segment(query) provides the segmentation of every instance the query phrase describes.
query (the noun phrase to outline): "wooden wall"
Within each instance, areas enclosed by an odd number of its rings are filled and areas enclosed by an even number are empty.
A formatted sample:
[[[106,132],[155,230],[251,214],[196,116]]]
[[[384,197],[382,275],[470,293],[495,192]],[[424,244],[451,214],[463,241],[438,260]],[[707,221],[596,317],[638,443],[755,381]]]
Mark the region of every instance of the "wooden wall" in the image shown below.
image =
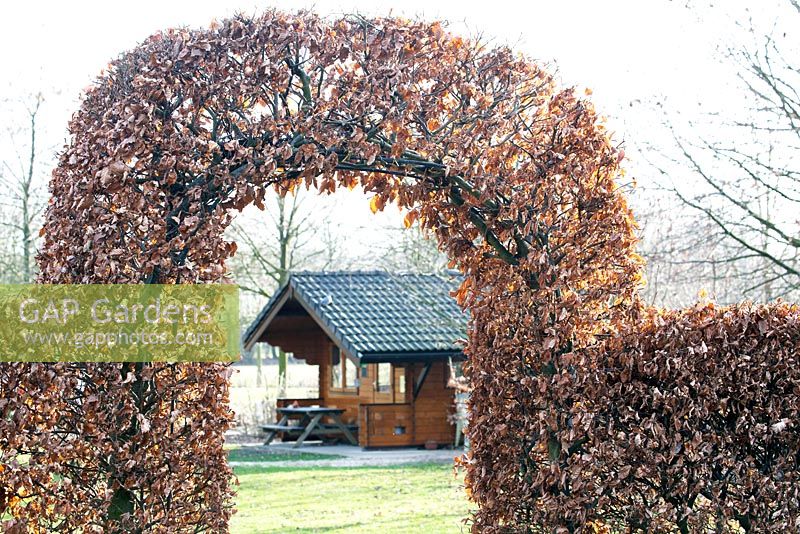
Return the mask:
[[[305,315],[300,316],[276,317],[271,324],[266,333],[261,339],[273,346],[277,346],[312,365],[320,365],[328,361],[328,347],[330,342],[327,336],[310,316]]]
[[[406,446],[415,444],[413,405],[407,404],[363,404],[361,408],[359,435],[359,444],[363,447],[377,447]]]
[[[454,389],[446,387],[449,369],[445,361],[433,363],[420,392],[414,403],[414,418],[415,444],[423,444],[428,441],[433,441],[440,444],[451,444],[454,440],[456,427],[449,422],[448,415],[454,412]],[[413,395],[413,388],[417,378],[425,365],[417,362],[413,367],[413,380],[410,387]]]

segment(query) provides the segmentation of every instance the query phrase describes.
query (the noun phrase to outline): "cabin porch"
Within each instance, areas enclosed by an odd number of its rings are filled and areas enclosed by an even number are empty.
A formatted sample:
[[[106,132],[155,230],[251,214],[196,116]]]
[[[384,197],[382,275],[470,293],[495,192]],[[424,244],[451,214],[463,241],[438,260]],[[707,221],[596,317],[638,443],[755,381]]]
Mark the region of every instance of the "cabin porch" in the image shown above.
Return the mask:
[[[453,407],[454,390],[447,386],[449,367],[446,361],[426,363],[389,364],[385,363],[360,364],[357,386],[348,389],[346,379],[344,388],[330,388],[330,381],[324,378],[330,374],[337,380],[329,365],[320,365],[320,396],[313,398],[282,398],[277,400],[277,408],[298,407],[322,407],[344,409],[341,421],[357,434],[358,444],[362,448],[417,446],[426,444],[439,446],[452,444],[455,436],[455,426],[451,423]],[[292,441],[297,438],[297,433],[281,435],[282,441]],[[332,421],[325,419],[324,424],[331,425]],[[387,383],[381,386],[381,379]],[[337,436],[320,436],[333,438]]]

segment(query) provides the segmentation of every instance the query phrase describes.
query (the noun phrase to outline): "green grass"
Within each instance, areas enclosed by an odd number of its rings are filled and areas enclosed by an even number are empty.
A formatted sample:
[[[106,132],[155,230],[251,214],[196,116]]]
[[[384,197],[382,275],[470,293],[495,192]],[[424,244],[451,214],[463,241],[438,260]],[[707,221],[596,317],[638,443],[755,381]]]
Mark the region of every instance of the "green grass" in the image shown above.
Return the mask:
[[[228,449],[228,460],[234,462],[267,462],[290,461],[329,460],[338,459],[344,457],[340,455],[311,453],[309,452],[279,452],[271,451],[258,447],[233,447]]]
[[[468,532],[463,520],[469,514],[469,505],[464,492],[461,477],[454,477],[451,464],[417,464],[404,466],[347,468],[318,468],[243,467],[235,469],[240,484],[236,501],[237,512],[231,520],[231,532],[235,534],[256,533],[268,534],[303,533],[401,534],[408,533],[442,534]]]

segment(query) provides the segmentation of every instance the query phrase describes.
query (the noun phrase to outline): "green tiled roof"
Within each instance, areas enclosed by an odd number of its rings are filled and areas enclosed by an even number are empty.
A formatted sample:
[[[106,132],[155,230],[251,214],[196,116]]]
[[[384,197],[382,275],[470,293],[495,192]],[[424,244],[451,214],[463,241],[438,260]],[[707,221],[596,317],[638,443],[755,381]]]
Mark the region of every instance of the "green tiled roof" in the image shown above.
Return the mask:
[[[318,322],[322,323],[342,347],[356,357],[369,359],[377,355],[432,354],[461,354],[461,341],[466,337],[467,314],[461,310],[449,293],[459,285],[461,279],[439,275],[395,274],[381,271],[357,272],[299,273],[290,276],[288,283],[273,296],[244,335],[244,343],[248,344],[264,320],[273,314],[273,308],[285,301],[288,291]]]

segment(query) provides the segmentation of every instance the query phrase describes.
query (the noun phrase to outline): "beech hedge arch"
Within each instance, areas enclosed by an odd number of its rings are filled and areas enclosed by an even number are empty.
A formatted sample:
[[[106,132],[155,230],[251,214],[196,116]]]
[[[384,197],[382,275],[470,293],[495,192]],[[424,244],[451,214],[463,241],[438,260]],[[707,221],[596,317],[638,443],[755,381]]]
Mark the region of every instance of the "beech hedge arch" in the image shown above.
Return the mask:
[[[375,210],[394,202],[434,235],[466,278],[456,296],[472,313],[467,351],[472,388],[471,459],[466,463],[468,492],[478,505],[473,528],[476,532],[729,531],[780,531],[797,526],[798,309],[787,304],[717,310],[711,306],[670,314],[647,309],[637,297],[643,262],[635,252],[635,224],[618,184],[622,152],[614,147],[590,103],[556,84],[548,73],[525,56],[447,34],[440,24],[349,16],[337,20],[271,11],[258,18],[235,17],[207,30],[170,30],[153,36],[109,65],[70,122],[71,138],[53,175],[40,261],[42,283],[206,283],[226,281],[225,261],[237,248],[222,238],[234,210],[261,203],[269,187],[283,194],[303,185],[329,193],[359,184],[371,195]],[[228,367],[222,364],[3,364],[0,368],[0,518],[7,531],[224,532],[232,509],[231,473],[222,451],[223,433],[229,428]],[[743,352],[762,362],[753,368],[720,366],[720,358],[739,358]],[[731,384],[749,384],[751,395],[721,397]],[[705,346],[703,366],[688,356]],[[776,361],[781,375],[769,374]]]

